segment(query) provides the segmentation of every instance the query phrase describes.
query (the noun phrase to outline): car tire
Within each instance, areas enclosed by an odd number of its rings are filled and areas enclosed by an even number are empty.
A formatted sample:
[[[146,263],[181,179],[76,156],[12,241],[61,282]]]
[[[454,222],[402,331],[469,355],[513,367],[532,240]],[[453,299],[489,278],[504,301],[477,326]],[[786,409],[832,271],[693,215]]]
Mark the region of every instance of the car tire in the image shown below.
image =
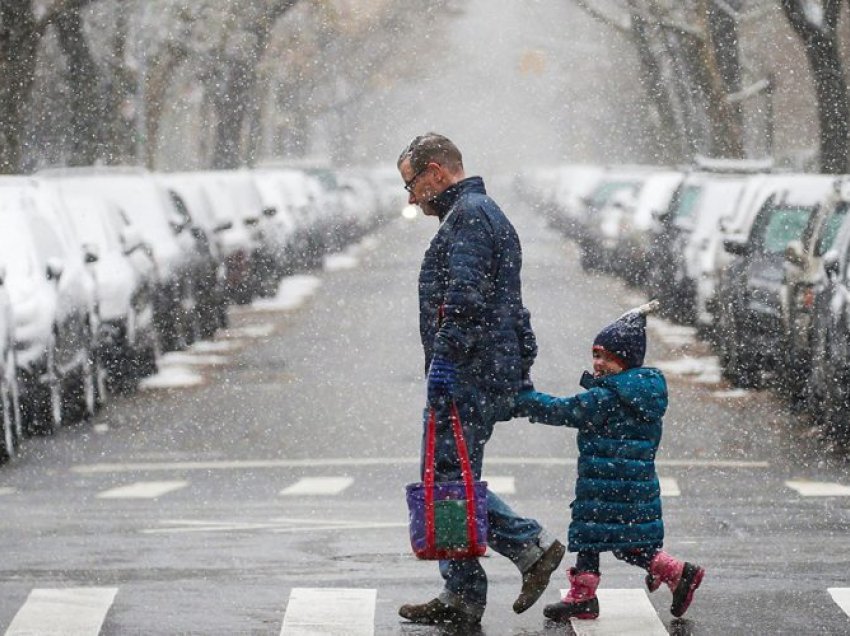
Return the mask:
[[[58,427],[62,424],[65,414],[62,386],[62,382],[56,366],[55,353],[51,345],[48,351],[45,373],[46,382],[42,383],[33,378],[33,385],[28,393],[29,412],[26,423],[28,435],[48,436],[53,435]]]

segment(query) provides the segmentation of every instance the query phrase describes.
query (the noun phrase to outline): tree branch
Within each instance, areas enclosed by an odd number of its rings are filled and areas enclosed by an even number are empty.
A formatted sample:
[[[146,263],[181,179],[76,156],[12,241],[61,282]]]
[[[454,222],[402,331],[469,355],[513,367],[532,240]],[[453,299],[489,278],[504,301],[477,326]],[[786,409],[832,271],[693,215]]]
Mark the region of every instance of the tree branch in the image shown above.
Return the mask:
[[[595,19],[625,34],[631,35],[632,31],[631,16],[627,14],[619,17],[607,14],[597,6],[593,5],[591,0],[574,0],[579,7]]]

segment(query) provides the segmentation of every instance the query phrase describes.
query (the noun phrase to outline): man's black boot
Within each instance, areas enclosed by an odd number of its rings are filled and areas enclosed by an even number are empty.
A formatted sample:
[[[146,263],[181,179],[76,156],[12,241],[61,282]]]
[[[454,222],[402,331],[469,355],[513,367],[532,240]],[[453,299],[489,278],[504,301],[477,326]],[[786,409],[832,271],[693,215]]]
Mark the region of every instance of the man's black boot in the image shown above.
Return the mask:
[[[445,603],[436,598],[424,604],[405,604],[399,608],[399,615],[403,618],[412,622],[422,624],[443,624],[466,625],[476,625],[481,621]]]
[[[548,586],[552,572],[557,569],[565,553],[565,546],[556,539],[544,552],[540,558],[523,574],[523,580],[521,592],[513,605],[514,612],[519,614],[530,608],[540,597]]]

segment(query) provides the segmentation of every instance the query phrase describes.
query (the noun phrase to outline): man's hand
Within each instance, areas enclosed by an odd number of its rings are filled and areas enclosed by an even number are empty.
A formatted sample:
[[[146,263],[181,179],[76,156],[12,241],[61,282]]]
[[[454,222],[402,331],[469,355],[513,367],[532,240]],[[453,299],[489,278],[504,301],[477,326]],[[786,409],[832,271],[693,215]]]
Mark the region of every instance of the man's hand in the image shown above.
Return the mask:
[[[457,379],[457,374],[455,364],[449,360],[440,356],[433,356],[429,370],[427,384],[427,399],[429,404],[433,406],[437,404],[442,400],[447,400],[451,398]]]

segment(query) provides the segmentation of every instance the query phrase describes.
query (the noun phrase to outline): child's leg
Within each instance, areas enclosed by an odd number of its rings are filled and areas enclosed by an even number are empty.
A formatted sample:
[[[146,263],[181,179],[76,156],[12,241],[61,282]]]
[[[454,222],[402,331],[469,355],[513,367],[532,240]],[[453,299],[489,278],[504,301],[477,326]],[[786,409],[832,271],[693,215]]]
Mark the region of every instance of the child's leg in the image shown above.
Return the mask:
[[[600,561],[598,552],[580,551],[577,556],[576,565],[568,571],[568,578],[570,582],[570,590],[560,602],[547,605],[544,609],[544,615],[551,620],[559,622],[567,622],[570,618],[589,619],[597,619],[599,612],[598,601],[596,597],[596,592],[600,579],[599,567]]]
[[[694,593],[701,583],[705,573],[703,568],[695,564],[678,560],[662,550],[651,549],[649,550],[636,550],[614,551],[615,557],[648,570],[646,583],[650,592],[655,591],[662,583],[666,583],[673,593],[673,602],[671,606],[671,613],[678,617],[683,615],[688,608],[692,601]]]

